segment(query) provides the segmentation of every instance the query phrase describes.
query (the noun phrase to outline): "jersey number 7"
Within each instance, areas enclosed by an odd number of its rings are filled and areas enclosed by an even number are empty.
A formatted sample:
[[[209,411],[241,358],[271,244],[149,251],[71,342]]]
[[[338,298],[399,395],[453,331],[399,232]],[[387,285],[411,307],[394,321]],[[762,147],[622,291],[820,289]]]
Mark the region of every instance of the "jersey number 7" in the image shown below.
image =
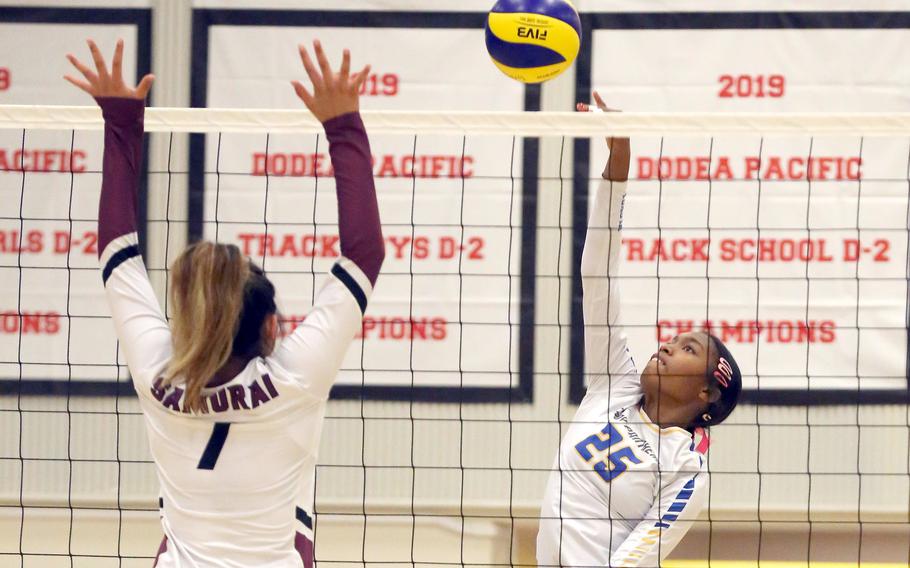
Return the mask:
[[[197,466],[197,469],[213,470],[223,448],[230,428],[230,423],[217,422],[213,426],[213,430]]]
[[[631,447],[626,446],[614,451],[610,451],[611,447],[623,442],[624,438],[612,424],[608,423],[599,433],[595,433],[576,444],[575,449],[584,460],[589,463],[596,458],[590,448],[597,452],[608,452],[605,459],[597,460],[592,467],[605,481],[610,482],[627,470],[627,463],[638,464],[642,461],[635,455]]]

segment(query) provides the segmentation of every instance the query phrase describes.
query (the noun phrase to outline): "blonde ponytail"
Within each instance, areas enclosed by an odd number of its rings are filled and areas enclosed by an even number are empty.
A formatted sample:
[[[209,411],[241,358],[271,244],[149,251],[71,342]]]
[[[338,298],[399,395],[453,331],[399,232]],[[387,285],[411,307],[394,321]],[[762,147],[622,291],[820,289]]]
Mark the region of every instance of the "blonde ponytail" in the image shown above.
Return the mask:
[[[178,377],[183,377],[185,395],[183,409],[204,413],[206,406],[201,391],[214,375],[231,357],[234,338],[237,332],[244,300],[244,288],[249,276],[249,264],[236,246],[202,241],[189,246],[175,261],[171,268],[172,278],[170,293],[173,317],[171,324],[172,332],[173,356],[164,378],[165,385],[173,384]]]

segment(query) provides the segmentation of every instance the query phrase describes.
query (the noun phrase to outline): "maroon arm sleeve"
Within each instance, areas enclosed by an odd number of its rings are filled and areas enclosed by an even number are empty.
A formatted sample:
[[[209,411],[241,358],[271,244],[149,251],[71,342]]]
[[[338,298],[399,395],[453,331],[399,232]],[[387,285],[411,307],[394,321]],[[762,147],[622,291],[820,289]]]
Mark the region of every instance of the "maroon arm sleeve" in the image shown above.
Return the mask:
[[[100,97],[96,99],[101,108],[105,122],[102,187],[99,205],[98,228],[98,253],[100,257],[109,243],[118,237],[137,231],[137,198],[139,169],[141,164],[142,144],[144,129],[144,100],[125,98]]]
[[[372,169],[372,158],[368,139],[360,114],[355,112],[336,117],[327,121],[324,125],[329,145],[329,150],[335,175],[339,214],[339,229],[341,253],[356,264],[375,286],[384,257],[384,245]]]

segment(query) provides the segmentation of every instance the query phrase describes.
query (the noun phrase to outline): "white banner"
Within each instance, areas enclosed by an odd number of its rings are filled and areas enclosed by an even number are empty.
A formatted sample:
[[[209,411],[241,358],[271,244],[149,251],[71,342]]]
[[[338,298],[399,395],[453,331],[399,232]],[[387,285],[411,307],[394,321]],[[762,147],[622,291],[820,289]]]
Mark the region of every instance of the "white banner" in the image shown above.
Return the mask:
[[[630,326],[635,359],[645,362],[659,343],[690,329],[708,329],[729,344],[744,374],[746,389],[905,389],[908,232],[908,139],[827,137],[724,137],[713,138],[652,138],[632,140],[633,155],[623,243],[624,322]],[[910,50],[909,30],[855,29],[596,30],[593,37],[592,84],[612,106],[629,111],[718,111],[725,112],[846,111],[905,112],[910,109],[910,75],[900,61]],[[606,157],[603,141],[592,141],[591,177],[599,179]]]
[[[521,236],[522,141],[510,137],[410,136],[370,136],[386,249],[385,264],[365,318],[363,332],[350,349],[337,385],[376,387],[481,387],[510,388],[517,385]],[[362,109],[451,110],[524,110],[524,88],[503,76],[488,60],[481,29],[420,29],[420,18],[412,18],[397,28],[366,28],[214,26],[210,29],[207,93],[209,107],[302,108],[288,81],[306,78],[296,48],[319,37],[335,66],[340,62],[342,47],[351,49],[353,70],[370,62],[372,71],[362,90]],[[249,256],[263,264],[276,285],[282,312],[292,328],[308,312],[315,288],[340,253],[331,162],[324,136],[268,136],[232,135],[206,136],[204,236],[235,243]]]
[[[783,12],[787,11],[814,12],[854,11],[858,10],[871,11],[887,11],[904,12],[908,8],[905,0],[865,0],[861,2],[854,0],[801,0],[797,3],[787,0],[614,0],[610,2],[599,0],[576,0],[575,4],[579,11],[588,12],[613,12],[617,13],[628,12],[706,12],[710,13],[723,12]]]
[[[0,130],[0,381],[37,380],[111,381],[117,378],[117,345],[104,298],[97,258],[97,215],[101,178],[103,139],[101,131],[68,131]],[[122,70],[128,81],[135,81],[137,32],[136,25],[54,24],[0,22],[0,104],[93,104],[89,96],[63,80],[63,75],[76,73],[64,56],[71,52],[85,62],[92,61],[85,40],[93,37],[105,54],[112,54],[116,40],[123,37],[126,47]]]

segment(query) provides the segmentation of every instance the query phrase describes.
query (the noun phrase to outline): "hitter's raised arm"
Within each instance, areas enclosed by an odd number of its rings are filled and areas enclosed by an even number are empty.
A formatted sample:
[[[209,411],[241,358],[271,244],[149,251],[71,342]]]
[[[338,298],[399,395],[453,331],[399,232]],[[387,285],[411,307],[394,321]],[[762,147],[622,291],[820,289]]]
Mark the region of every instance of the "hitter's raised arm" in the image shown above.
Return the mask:
[[[630,162],[630,143],[628,138],[608,138],[607,143],[610,153],[602,175],[602,179],[595,191],[591,202],[587,229],[581,263],[583,291],[583,308],[585,327],[585,371],[588,376],[588,391],[618,387],[638,388],[637,381],[630,380],[620,383],[634,368],[626,343],[626,336],[616,325],[620,308],[617,273],[622,245],[621,240],[622,215]],[[611,111],[597,93],[593,94],[600,111]],[[578,103],[578,111],[590,111],[588,104]]]

